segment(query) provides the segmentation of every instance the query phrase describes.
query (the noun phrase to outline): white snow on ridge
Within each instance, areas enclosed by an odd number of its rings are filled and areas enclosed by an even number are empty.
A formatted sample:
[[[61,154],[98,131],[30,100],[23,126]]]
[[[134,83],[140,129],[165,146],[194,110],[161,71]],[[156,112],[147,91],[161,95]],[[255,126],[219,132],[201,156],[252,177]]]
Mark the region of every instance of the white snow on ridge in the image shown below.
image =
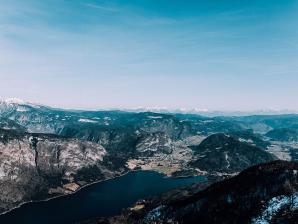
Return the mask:
[[[6,102],[4,103],[11,104],[25,104],[25,101],[22,100],[18,98],[8,98],[2,101]]]
[[[27,112],[28,110],[26,108],[22,107],[19,106],[16,110],[19,112]]]
[[[227,153],[228,152],[223,153],[225,154],[225,159],[227,163],[227,164],[226,168],[229,169],[230,168],[230,164],[229,157]]]
[[[253,140],[251,139],[238,138],[238,139],[240,142],[253,143]]]
[[[215,121],[211,120],[202,120],[201,123],[208,124],[209,123],[213,123]]]
[[[159,220],[162,213],[162,210],[166,207],[163,205],[161,205],[157,207],[152,210],[145,216],[145,220],[146,222],[150,222]]]
[[[12,105],[13,106],[29,106],[35,108],[40,108],[41,106],[41,105],[29,102],[27,102],[21,99],[17,98],[9,98],[5,99],[0,99],[0,104]],[[22,109],[18,109],[20,110],[16,110],[19,112],[24,112]]]
[[[164,117],[160,116],[147,116],[147,118],[154,119],[160,119]]]
[[[297,192],[290,196],[283,195],[272,198],[267,204],[266,208],[261,214],[261,215],[256,218],[252,219],[252,223],[255,224],[269,224],[274,215],[283,207],[287,205],[288,205],[292,206],[290,207],[291,211],[294,211],[298,209],[298,192]]]
[[[87,123],[98,123],[98,121],[93,120],[85,118],[81,118],[77,121]]]

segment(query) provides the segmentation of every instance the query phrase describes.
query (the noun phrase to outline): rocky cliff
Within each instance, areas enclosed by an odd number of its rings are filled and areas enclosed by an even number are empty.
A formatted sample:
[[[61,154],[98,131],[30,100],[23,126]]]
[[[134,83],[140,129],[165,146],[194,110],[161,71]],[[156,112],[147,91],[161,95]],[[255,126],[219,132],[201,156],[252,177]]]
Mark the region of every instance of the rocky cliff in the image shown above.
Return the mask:
[[[22,202],[50,197],[56,195],[71,193],[67,186],[72,183],[75,188],[88,182],[88,178],[81,183],[75,182],[81,170],[94,166],[102,167],[101,173],[98,173],[98,179],[102,178],[106,175],[113,175],[106,169],[104,169],[103,162],[104,157],[107,153],[103,147],[95,143],[73,139],[66,139],[52,135],[32,134],[22,133],[10,130],[0,130],[0,184],[1,188],[0,203],[0,212],[11,208],[18,205]]]

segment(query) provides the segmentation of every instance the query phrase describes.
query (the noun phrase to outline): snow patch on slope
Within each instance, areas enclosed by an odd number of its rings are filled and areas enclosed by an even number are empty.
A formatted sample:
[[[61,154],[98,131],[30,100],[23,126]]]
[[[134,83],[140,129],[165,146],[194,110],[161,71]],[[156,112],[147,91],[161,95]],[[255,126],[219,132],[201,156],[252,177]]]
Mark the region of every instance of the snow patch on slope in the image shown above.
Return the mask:
[[[290,205],[291,212],[292,211],[294,211],[298,209],[298,192],[297,192],[290,196],[283,195],[272,198],[267,204],[267,205],[265,209],[259,217],[253,219],[252,222],[254,224],[269,224],[271,219],[274,218],[272,217],[285,206]]]
[[[97,123],[98,121],[93,120],[85,118],[81,118],[77,121],[85,123]]]

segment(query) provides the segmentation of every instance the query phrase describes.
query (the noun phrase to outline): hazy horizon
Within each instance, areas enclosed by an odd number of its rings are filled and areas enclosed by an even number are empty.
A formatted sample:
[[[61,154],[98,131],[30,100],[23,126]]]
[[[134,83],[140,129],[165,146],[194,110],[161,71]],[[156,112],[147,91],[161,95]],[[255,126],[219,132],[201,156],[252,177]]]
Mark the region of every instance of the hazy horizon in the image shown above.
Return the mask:
[[[16,97],[24,100],[56,107],[78,109],[130,108],[145,107],[165,107],[169,109],[183,108],[216,111],[258,111],[263,110],[298,111],[298,102],[296,98],[298,94],[298,32],[296,28],[298,19],[298,1],[283,0],[217,1],[195,1],[191,0],[186,3],[178,0],[144,0],[122,1],[78,0],[70,1],[52,0],[38,1],[2,0],[0,6],[0,98]]]
[[[38,102],[28,101],[18,98],[0,98],[0,103],[2,102],[16,104],[21,104],[19,105],[27,104],[37,106],[42,106],[66,110],[92,111],[111,111],[115,110],[131,112],[143,112],[166,113],[177,113],[194,114],[213,117],[216,116],[239,116],[262,115],[281,115],[294,114],[298,114],[298,110],[279,110],[271,108],[267,108],[256,110],[210,110],[206,108],[189,108],[167,107],[147,107],[143,106],[135,107],[96,107],[92,108],[82,107],[66,107],[55,105],[45,104]]]

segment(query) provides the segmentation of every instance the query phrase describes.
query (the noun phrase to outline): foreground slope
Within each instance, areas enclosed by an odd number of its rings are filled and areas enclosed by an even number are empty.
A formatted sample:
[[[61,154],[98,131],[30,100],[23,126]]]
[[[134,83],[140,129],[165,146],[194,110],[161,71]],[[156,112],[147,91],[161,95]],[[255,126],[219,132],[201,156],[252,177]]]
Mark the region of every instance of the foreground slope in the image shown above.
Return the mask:
[[[188,223],[262,223],[273,222],[295,223],[297,217],[298,205],[298,163],[282,161],[275,161],[269,163],[257,165],[245,170],[235,177],[214,184],[202,190],[196,189],[200,186],[194,186],[167,194],[160,197],[138,202],[133,208],[127,210],[120,216],[109,219],[102,219],[86,221],[85,223],[173,223],[181,224]]]

